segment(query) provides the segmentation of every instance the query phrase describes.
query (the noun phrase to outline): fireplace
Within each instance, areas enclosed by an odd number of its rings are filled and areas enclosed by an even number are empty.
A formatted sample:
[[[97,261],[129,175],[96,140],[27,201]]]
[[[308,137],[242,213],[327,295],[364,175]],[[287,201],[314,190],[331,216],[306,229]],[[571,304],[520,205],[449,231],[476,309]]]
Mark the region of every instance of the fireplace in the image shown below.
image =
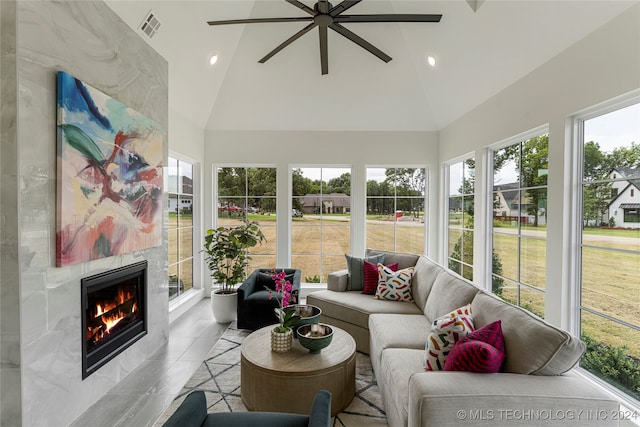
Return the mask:
[[[81,279],[82,299],[82,378],[84,379],[134,343],[147,333],[146,311],[146,282],[147,260]]]

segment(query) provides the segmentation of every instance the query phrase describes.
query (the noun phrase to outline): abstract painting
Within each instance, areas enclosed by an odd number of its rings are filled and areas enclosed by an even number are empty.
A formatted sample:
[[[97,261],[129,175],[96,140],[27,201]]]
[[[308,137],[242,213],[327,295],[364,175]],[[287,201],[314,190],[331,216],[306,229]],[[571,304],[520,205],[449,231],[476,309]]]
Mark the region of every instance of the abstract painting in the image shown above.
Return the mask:
[[[163,133],[158,124],[105,94],[64,72],[57,72],[57,162],[58,166],[56,256],[56,263],[59,267],[159,246],[162,242],[162,185]]]

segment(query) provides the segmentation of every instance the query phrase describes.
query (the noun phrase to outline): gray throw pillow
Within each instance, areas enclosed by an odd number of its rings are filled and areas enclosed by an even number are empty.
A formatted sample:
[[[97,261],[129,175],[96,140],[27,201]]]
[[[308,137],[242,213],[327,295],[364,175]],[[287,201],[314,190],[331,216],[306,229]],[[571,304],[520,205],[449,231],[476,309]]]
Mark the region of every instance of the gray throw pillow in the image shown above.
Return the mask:
[[[349,276],[349,280],[347,286],[347,291],[362,291],[364,287],[364,271],[363,260],[365,260],[375,264],[380,263],[384,263],[385,254],[381,254],[363,258],[352,257],[352,256],[345,254]]]

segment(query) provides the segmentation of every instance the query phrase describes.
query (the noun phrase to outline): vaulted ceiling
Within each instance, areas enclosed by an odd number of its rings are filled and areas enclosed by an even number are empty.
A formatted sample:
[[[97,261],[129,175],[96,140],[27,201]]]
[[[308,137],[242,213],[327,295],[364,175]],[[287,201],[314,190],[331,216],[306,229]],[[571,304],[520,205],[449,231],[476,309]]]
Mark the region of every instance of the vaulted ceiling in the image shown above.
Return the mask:
[[[213,20],[305,16],[304,12],[283,0],[227,1],[146,0],[142,1],[106,0],[107,4],[169,62],[169,109],[206,129],[279,130],[335,130],[428,131],[439,130],[544,63],[638,1],[618,0],[485,0],[405,1],[365,0],[349,9],[348,15],[388,13],[443,14],[441,23],[353,23],[344,25],[392,57],[392,61],[386,63],[333,31],[329,31],[328,46],[329,75],[321,75],[318,31],[311,31],[262,64],[257,61],[308,23],[298,22],[210,26],[205,22]],[[158,32],[150,39],[138,28],[149,11],[161,22]],[[434,69],[426,64],[426,54],[434,54],[439,62]],[[208,61],[213,52],[219,55],[219,61],[212,67]],[[315,2],[302,0],[310,8]]]

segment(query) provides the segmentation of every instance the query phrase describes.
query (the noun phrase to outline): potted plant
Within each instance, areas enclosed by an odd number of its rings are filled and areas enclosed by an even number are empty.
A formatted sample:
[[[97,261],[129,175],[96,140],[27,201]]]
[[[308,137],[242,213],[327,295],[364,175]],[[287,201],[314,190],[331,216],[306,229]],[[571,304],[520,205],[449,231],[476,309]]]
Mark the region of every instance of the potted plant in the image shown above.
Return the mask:
[[[246,269],[250,257],[247,250],[263,242],[265,238],[256,221],[249,222],[245,219],[244,224],[232,227],[221,226],[215,229],[207,230],[204,244],[205,260],[210,271],[214,284],[218,284],[218,289],[212,290],[211,295],[213,312],[218,323],[227,323],[236,319],[237,307],[237,297],[236,286],[246,280]]]
[[[292,293],[293,286],[290,281],[286,279],[285,271],[278,272],[274,271],[272,277],[275,283],[276,298],[279,306],[274,309],[279,324],[271,332],[271,347],[272,351],[280,353],[288,351],[292,347],[293,333],[292,328],[301,317],[293,310],[284,310],[289,306],[291,302],[295,302],[295,297]],[[274,296],[269,289],[269,300]]]

